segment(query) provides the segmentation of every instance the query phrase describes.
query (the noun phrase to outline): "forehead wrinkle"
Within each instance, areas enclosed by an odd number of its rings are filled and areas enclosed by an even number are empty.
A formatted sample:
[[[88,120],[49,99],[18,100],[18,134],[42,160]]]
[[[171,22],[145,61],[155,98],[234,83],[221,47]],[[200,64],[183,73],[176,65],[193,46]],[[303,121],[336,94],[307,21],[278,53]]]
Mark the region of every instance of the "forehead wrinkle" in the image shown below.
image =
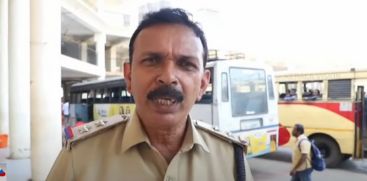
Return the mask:
[[[197,60],[197,57],[192,55],[183,54],[175,55],[177,54],[172,55],[170,52],[170,54],[168,53],[158,52],[150,51],[146,51],[148,52],[143,52],[142,55],[143,57],[148,56],[157,56],[161,58],[176,60],[178,60],[183,59],[181,58],[188,59]]]
[[[163,57],[165,56],[164,53],[155,51],[146,51],[141,53],[143,57],[144,56],[152,56],[153,55]]]

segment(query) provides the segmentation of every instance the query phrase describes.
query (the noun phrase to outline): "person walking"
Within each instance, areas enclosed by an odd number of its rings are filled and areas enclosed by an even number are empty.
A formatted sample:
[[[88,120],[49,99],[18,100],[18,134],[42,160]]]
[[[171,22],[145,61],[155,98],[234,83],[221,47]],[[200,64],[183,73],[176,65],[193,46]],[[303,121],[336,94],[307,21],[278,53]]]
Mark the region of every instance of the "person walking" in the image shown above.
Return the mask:
[[[69,122],[70,115],[69,106],[69,101],[66,99],[64,99],[62,106],[63,123],[63,125],[64,127],[71,126]]]
[[[311,174],[313,169],[312,168],[310,160],[311,160],[311,144],[307,137],[304,133],[304,126],[301,124],[295,124],[293,129],[292,132],[292,136],[296,137],[295,145],[293,149],[292,160],[292,168],[290,172],[291,177],[291,181],[311,181]]]

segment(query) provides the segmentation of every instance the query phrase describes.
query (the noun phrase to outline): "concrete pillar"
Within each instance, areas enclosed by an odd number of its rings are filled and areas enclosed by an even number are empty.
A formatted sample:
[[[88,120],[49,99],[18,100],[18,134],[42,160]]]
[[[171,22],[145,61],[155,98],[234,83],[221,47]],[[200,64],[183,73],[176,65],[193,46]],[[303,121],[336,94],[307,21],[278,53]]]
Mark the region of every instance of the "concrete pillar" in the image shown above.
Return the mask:
[[[301,82],[297,82],[297,89],[296,87],[297,90],[296,95],[297,93],[297,98],[298,100],[302,100],[302,95],[304,90],[303,87],[303,83]]]
[[[112,46],[110,49],[110,63],[111,61],[110,66],[111,66],[110,68],[111,72],[116,72],[117,68],[117,46]]]
[[[88,43],[86,42],[82,42],[81,45],[81,61],[86,62],[87,62],[88,58]]]
[[[0,0],[0,96],[0,134],[8,134],[9,132],[9,86],[8,77],[9,79],[8,72],[8,0]]]
[[[323,80],[323,83],[321,83],[325,86],[321,88],[323,88],[323,89],[321,93],[322,93],[322,98],[323,100],[327,100],[328,98],[328,80]]]
[[[31,148],[32,180],[37,181],[45,180],[62,146],[61,124],[61,97],[60,93],[61,79],[61,64],[60,60],[61,34],[61,17],[60,0],[31,0],[31,63],[31,96],[32,100],[31,115]]]
[[[9,3],[9,67],[9,90],[10,94],[9,99],[9,134],[9,144],[10,158],[16,159],[27,158],[30,156],[30,37],[30,23],[29,19],[30,7],[30,2],[26,0],[11,0]]]
[[[101,68],[102,69],[101,76],[100,75],[99,79],[104,79],[106,74],[105,61],[105,50],[106,38],[106,34],[104,33],[97,33],[94,35],[94,39],[96,43],[97,61],[97,66]]]
[[[111,72],[111,47],[106,48],[108,47],[106,47],[105,54],[105,64],[106,72]]]

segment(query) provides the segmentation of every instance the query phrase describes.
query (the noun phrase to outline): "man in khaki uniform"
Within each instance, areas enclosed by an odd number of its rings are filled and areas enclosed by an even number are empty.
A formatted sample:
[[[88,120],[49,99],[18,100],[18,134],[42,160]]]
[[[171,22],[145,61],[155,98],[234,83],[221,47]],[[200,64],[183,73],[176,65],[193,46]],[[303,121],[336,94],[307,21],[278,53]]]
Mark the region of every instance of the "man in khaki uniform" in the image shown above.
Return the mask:
[[[124,74],[128,90],[134,97],[136,109],[132,117],[121,115],[103,120],[98,120],[76,128],[70,131],[71,138],[67,147],[63,149],[50,172],[47,180],[99,180],[137,180],[170,181],[179,180],[183,181],[194,180],[253,180],[250,170],[244,156],[243,145],[238,141],[212,129],[210,125],[190,119],[189,113],[195,101],[200,100],[209,83],[210,72],[204,69],[207,59],[208,51],[204,34],[200,28],[190,20],[187,14],[182,9],[164,9],[146,15],[131,37],[129,48],[130,62],[124,66]]]

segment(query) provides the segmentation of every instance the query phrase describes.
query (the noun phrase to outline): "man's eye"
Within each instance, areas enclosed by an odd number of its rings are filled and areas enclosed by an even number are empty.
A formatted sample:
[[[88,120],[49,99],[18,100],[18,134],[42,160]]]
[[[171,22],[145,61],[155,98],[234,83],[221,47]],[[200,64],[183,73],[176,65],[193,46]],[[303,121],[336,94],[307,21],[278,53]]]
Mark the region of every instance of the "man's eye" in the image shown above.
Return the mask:
[[[197,65],[189,60],[181,60],[179,64],[181,67],[187,70],[195,70],[197,69]]]
[[[159,63],[160,60],[159,57],[153,56],[155,57],[148,57],[142,60],[144,61],[141,61],[145,64],[149,65],[153,65]]]

